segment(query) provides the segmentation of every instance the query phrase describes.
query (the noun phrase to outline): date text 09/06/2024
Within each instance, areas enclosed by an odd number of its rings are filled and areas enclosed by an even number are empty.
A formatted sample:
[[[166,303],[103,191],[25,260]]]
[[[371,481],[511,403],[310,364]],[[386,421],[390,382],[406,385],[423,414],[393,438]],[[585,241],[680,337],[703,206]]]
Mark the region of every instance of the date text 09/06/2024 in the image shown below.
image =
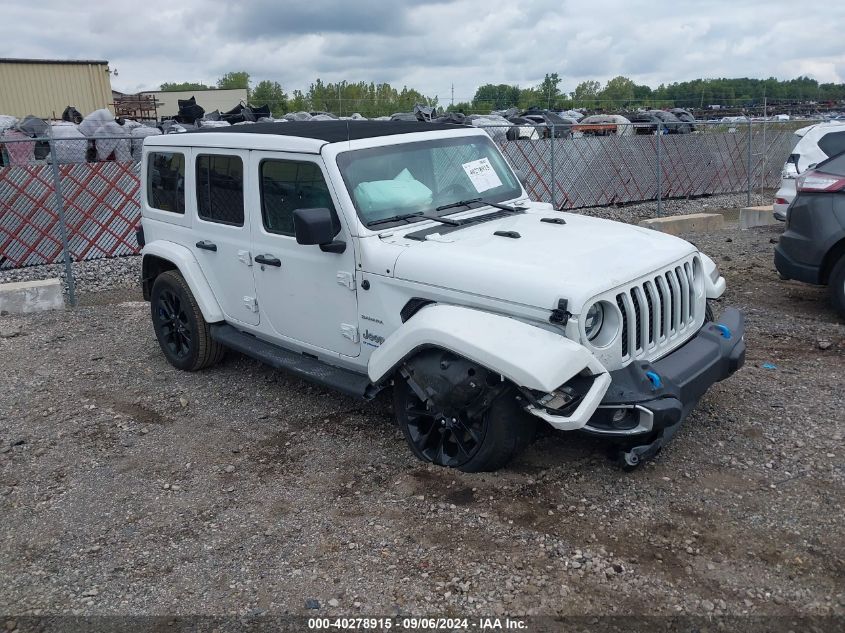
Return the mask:
[[[347,618],[340,617],[336,618],[308,618],[308,630],[388,630],[392,628],[410,630],[445,630],[449,631],[460,630],[527,630],[527,624],[524,620],[508,618],[484,617],[472,619],[468,618],[416,618],[412,617],[394,618],[375,618],[359,617]]]

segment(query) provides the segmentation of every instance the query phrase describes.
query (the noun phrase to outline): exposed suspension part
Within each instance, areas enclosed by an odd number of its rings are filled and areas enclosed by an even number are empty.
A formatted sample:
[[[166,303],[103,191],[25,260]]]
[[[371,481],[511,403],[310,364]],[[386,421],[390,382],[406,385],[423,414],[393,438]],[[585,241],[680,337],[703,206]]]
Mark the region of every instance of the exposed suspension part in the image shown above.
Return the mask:
[[[464,412],[470,416],[477,416],[484,412],[504,389],[506,384],[500,375],[489,371],[477,363],[442,350],[432,349],[419,354],[403,365],[400,372],[416,395],[421,400],[432,410],[448,415]]]

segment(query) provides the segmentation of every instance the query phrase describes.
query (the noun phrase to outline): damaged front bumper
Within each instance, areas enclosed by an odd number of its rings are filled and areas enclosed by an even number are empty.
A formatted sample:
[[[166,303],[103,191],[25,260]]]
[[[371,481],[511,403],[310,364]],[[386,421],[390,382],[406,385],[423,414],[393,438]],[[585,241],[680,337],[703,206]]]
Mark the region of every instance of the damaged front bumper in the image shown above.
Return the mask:
[[[657,361],[634,361],[624,368],[607,373],[609,385],[595,408],[589,412],[578,406],[578,416],[562,417],[536,407],[529,407],[530,412],[562,430],[578,430],[595,435],[621,439],[623,444],[622,458],[627,466],[634,466],[654,455],[670,440],[684,420],[710,386],[730,376],[744,364],[746,347],[744,337],[745,330],[743,315],[737,309],[727,308],[717,322],[707,323],[684,345]],[[588,393],[595,394],[595,381]]]

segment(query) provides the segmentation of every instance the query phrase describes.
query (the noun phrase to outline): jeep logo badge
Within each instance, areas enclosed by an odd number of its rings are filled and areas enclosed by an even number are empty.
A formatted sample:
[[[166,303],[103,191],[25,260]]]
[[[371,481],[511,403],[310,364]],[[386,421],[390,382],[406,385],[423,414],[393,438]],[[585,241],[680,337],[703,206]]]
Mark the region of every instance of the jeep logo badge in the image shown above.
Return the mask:
[[[364,340],[369,341],[377,346],[381,345],[384,342],[385,338],[376,334],[370,333],[369,330],[365,330],[364,334],[362,336]]]

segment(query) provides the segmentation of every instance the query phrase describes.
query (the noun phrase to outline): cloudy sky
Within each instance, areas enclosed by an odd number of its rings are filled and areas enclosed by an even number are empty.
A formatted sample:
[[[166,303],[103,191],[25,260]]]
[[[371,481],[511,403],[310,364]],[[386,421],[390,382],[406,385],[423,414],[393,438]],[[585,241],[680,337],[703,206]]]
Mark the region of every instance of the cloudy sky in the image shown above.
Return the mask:
[[[247,70],[255,80],[277,79],[287,91],[307,88],[313,79],[387,82],[414,87],[447,103],[453,83],[456,101],[469,99],[482,83],[537,84],[546,72],[558,72],[563,79],[562,90],[569,92],[583,79],[605,80],[620,73],[652,86],[699,77],[738,76],[791,78],[805,74],[824,82],[845,82],[845,2],[830,2],[810,21],[801,15],[802,2],[777,0],[675,0],[671,2],[556,0],[396,0],[380,2],[373,0],[146,0],[140,3],[112,4],[58,0],[4,0],[0,9],[0,57],[19,57],[108,60],[120,75],[112,79],[113,88],[128,92],[156,88],[164,81],[198,81],[210,83],[229,70]]]

